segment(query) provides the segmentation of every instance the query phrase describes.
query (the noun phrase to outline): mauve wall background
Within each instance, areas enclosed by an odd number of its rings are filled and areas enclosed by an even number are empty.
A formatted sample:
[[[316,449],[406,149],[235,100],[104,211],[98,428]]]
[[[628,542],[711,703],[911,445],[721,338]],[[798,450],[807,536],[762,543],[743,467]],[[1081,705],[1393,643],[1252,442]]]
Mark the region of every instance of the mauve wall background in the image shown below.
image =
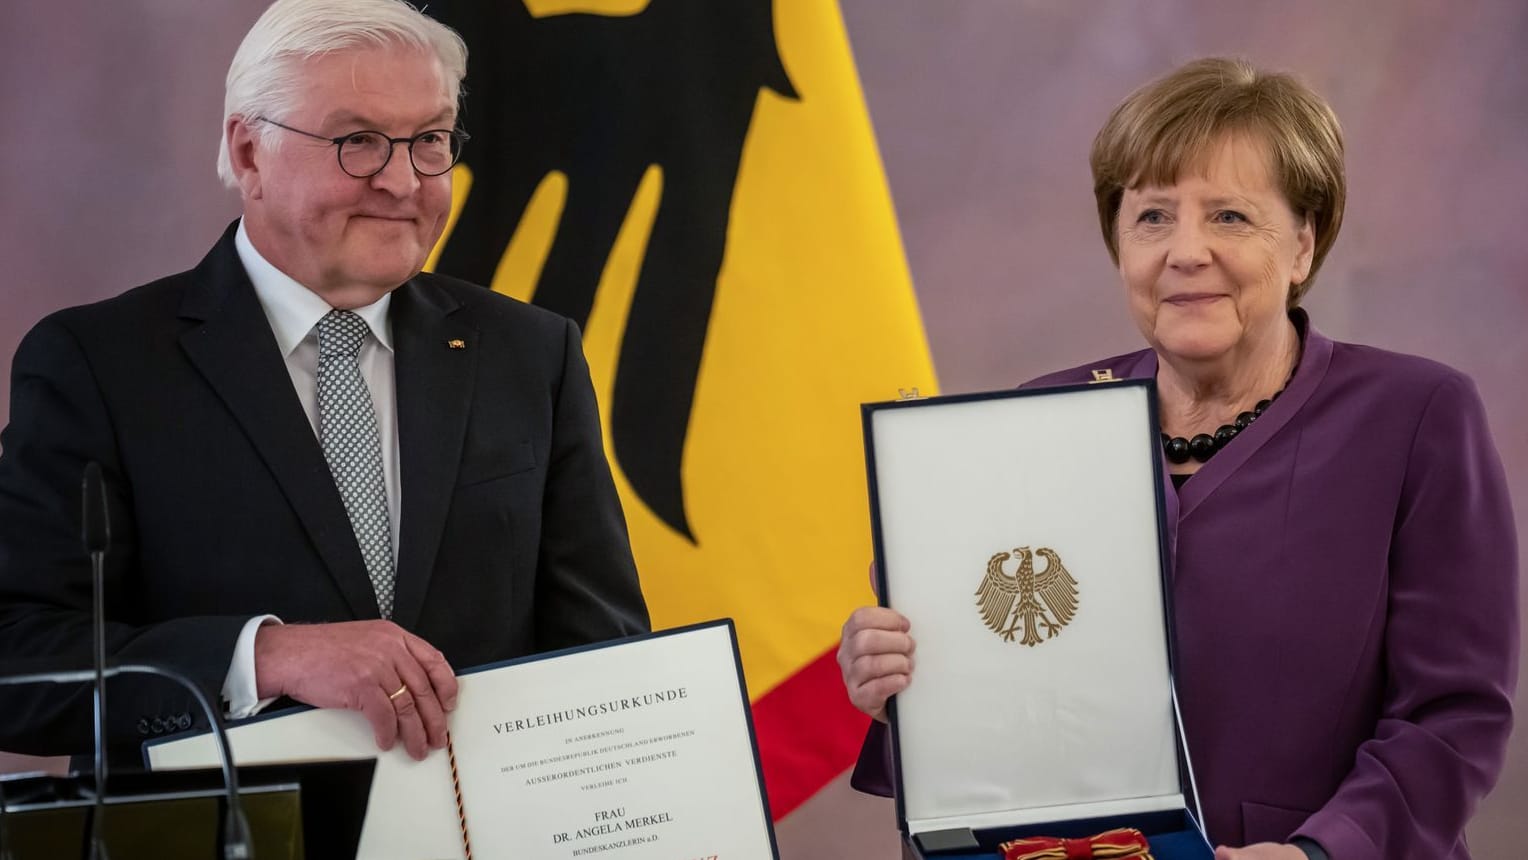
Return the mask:
[[[1528,243],[1520,240],[1528,211],[1528,3],[1407,0],[1385,3],[1266,0],[1228,4],[1206,0],[1092,0],[1086,3],[1003,0],[841,0],[887,169],[941,382],[947,392],[1003,387],[1045,371],[1138,346],[1096,230],[1085,159],[1091,137],[1113,104],[1133,87],[1188,58],[1230,52],[1299,73],[1332,101],[1348,132],[1351,201],[1346,226],[1309,303],[1317,325],[1333,336],[1432,356],[1470,372],[1483,392],[1517,500],[1520,543],[1528,543],[1528,337]],[[239,38],[264,5],[263,0],[51,0],[12,0],[0,36],[0,255],[10,270],[0,290],[0,370],[27,328],[50,309],[103,297],[196,262],[238,207],[215,179],[213,163],[223,74]],[[784,858],[896,857],[890,803],[853,794],[841,778],[778,826]],[[1528,732],[1517,733],[1504,778],[1470,829],[1477,858],[1516,860],[1528,841]],[[0,420],[4,415],[9,380],[0,379]],[[1447,546],[1439,546],[1439,576],[1447,576]]]

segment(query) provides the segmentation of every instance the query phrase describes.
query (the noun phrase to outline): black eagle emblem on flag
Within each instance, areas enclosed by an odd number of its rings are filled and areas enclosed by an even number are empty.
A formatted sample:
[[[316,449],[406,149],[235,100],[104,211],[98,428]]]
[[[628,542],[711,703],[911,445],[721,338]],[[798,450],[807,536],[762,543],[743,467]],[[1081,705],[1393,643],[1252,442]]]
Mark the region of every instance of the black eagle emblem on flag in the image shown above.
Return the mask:
[[[436,271],[488,286],[539,183],[553,171],[567,176],[567,201],[530,301],[586,325],[618,231],[648,167],[662,169],[662,197],[642,263],[622,342],[609,415],[613,452],[634,491],[668,527],[695,542],[686,508],[681,466],[741,159],[761,90],[798,99],[778,53],[771,0],[652,0],[636,15],[607,15],[579,12],[535,17],[522,0],[434,0],[425,11],[460,32],[469,49],[461,122],[473,137],[461,160],[474,177],[464,208],[441,253]]]

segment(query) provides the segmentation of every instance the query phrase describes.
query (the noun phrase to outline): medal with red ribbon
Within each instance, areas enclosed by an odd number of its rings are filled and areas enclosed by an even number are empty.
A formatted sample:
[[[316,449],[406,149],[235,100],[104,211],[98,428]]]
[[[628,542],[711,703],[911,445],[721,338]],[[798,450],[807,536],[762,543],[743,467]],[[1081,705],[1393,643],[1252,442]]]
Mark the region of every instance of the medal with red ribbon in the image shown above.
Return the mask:
[[[1121,858],[1138,858],[1142,860],[1152,860],[1147,839],[1140,831],[1132,828],[1119,828],[1086,838],[1068,839],[1048,837],[1033,837],[1009,841],[1000,845],[1005,860],[1117,860]]]

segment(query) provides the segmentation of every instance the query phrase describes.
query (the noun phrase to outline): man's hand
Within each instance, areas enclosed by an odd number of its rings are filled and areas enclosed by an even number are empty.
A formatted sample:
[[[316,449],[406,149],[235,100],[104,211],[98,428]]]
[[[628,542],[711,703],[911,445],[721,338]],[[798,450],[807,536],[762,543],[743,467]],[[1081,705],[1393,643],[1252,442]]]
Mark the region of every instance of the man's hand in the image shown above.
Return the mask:
[[[907,688],[913,668],[913,654],[915,643],[908,633],[910,625],[905,617],[891,609],[882,607],[863,607],[854,611],[843,627],[840,646],[837,656],[846,690],[855,707],[879,721],[886,722],[885,709],[887,698]]]
[[[1238,848],[1232,848],[1224,846],[1217,846],[1214,853],[1214,860],[1308,860],[1306,853],[1297,846],[1264,842]]]
[[[362,621],[306,625],[265,625],[257,633],[254,646],[257,694],[263,699],[286,696],[320,708],[340,708],[362,712],[372,725],[378,747],[388,751],[400,737],[409,755],[422,760],[431,748],[443,748],[446,741],[446,713],[456,708],[457,684],[453,671],[441,653],[424,641],[387,620]]]

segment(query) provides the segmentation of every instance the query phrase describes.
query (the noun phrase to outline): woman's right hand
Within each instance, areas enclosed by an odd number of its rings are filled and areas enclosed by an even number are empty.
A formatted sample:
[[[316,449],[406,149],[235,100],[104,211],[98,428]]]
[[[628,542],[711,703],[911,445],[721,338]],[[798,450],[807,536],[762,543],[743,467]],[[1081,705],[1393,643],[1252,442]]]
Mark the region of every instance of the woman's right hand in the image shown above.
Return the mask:
[[[885,707],[889,697],[907,688],[913,670],[915,642],[909,634],[909,621],[899,613],[886,607],[862,607],[855,610],[843,626],[840,646],[837,657],[846,689],[853,706],[880,722],[886,722]]]

